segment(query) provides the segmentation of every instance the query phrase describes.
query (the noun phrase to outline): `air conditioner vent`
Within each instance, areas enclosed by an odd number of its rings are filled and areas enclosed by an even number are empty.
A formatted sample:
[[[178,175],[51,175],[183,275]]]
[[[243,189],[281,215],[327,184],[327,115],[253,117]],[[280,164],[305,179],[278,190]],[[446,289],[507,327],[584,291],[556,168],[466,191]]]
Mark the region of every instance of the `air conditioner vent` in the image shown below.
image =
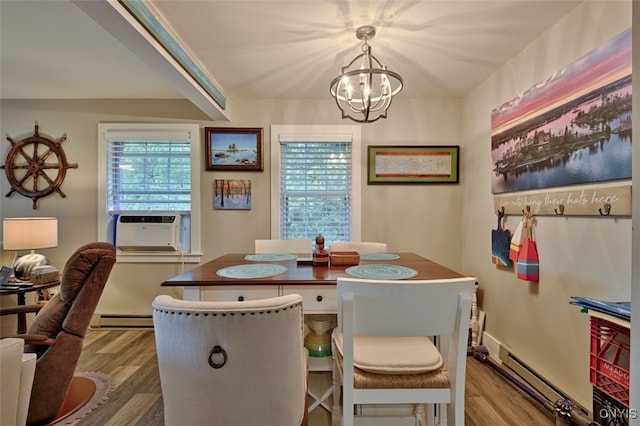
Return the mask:
[[[116,246],[119,250],[128,251],[180,251],[180,215],[150,215],[128,214],[119,214],[116,222],[115,237]]]
[[[119,221],[122,223],[173,223],[177,220],[175,215],[168,216],[152,215],[143,215],[145,216],[137,215],[120,215],[121,220]]]

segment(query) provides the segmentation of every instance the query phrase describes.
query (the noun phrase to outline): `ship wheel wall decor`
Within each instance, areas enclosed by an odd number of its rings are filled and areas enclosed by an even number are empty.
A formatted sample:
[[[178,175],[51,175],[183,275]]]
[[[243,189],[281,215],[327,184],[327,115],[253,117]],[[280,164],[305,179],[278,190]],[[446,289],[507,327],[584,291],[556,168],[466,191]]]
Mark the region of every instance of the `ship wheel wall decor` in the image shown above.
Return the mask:
[[[68,164],[62,145],[66,140],[66,134],[57,141],[40,136],[38,132],[39,127],[36,123],[33,136],[24,139],[16,142],[10,136],[6,137],[12,146],[7,155],[5,163],[1,168],[5,169],[6,176],[12,188],[5,196],[9,197],[15,192],[33,200],[33,210],[37,209],[37,200],[56,192],[65,199],[66,195],[60,188],[69,168],[78,168],[77,164]]]

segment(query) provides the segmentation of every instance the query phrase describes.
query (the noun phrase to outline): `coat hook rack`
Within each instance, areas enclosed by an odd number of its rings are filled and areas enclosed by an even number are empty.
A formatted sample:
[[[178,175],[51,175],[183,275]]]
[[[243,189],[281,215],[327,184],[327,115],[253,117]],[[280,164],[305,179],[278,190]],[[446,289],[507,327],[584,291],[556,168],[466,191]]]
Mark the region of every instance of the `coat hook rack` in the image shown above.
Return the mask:
[[[605,203],[603,207],[604,207],[604,214],[603,212],[603,208],[599,208],[599,211],[600,215],[605,216],[609,216],[611,209],[611,204],[609,203]]]
[[[622,217],[632,217],[632,200],[631,181],[625,181],[613,186],[597,186],[582,190],[580,197],[576,199],[576,189],[553,188],[543,191],[531,191],[526,194],[526,199],[521,193],[502,193],[493,195],[493,214],[504,207],[504,215],[517,216],[521,215],[525,217],[529,215],[559,217],[563,219],[575,217],[604,217],[608,219]]]

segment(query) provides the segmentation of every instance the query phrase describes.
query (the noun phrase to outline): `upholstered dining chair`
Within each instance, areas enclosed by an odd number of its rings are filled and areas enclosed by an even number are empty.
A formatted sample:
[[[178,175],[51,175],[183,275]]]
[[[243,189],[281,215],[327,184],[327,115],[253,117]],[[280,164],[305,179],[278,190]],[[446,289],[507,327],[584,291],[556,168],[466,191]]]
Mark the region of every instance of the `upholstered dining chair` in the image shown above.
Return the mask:
[[[339,251],[355,251],[359,253],[388,252],[388,246],[386,243],[376,242],[335,242],[330,245],[330,251],[338,252]]]
[[[25,339],[25,352],[36,354],[37,358],[28,412],[27,423],[40,424],[59,417],[67,393],[71,386],[77,363],[83,347],[83,342],[96,307],[116,259],[115,248],[110,243],[95,242],[84,245],[76,250],[68,259],[64,267],[60,281],[60,290],[40,309],[26,334],[13,336]]]
[[[343,425],[351,426],[354,421],[354,407],[359,404],[414,404],[415,425],[426,425],[424,404],[447,404],[446,419],[448,425],[464,425],[464,399],[468,329],[472,295],[476,279],[468,277],[458,279],[381,281],[339,277],[337,285],[338,297],[338,325],[332,336],[334,363],[334,395],[333,424],[338,425],[341,416]],[[339,404],[341,388],[343,401],[342,411]],[[437,337],[437,347],[433,342]]]
[[[306,424],[306,378],[307,352],[303,345],[303,321],[302,296],[292,294],[275,298],[238,302],[192,301],[178,300],[166,295],[157,296],[152,304],[157,354],[164,405],[164,424],[169,425],[189,425],[260,426],[264,425],[295,426]]]
[[[255,240],[255,253],[293,253],[291,254],[307,253],[311,254],[312,249],[311,240],[309,239],[303,239],[281,240],[275,239],[277,240]]]

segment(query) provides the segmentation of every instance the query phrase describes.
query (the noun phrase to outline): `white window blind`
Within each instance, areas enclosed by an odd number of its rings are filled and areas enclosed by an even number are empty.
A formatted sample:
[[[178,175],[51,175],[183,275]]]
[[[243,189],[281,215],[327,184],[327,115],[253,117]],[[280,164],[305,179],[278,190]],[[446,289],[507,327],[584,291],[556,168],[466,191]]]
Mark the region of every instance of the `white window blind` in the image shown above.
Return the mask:
[[[280,137],[280,239],[314,238],[318,233],[323,235],[327,244],[336,241],[350,241],[352,237],[352,141],[329,141],[324,138],[319,141],[308,140],[296,141]]]
[[[170,212],[180,216],[180,237],[182,250],[178,252],[162,251],[152,252],[118,251],[118,262],[136,263],[163,262],[200,263],[202,255],[201,251],[200,186],[200,155],[201,149],[200,138],[201,130],[197,124],[183,123],[98,123],[98,213],[97,230],[98,240],[115,243],[117,232],[117,215],[124,212],[132,213],[147,212],[152,215]]]
[[[108,163],[107,168],[107,211],[191,211],[191,143],[189,139],[145,140],[119,138],[110,135],[107,148]]]

